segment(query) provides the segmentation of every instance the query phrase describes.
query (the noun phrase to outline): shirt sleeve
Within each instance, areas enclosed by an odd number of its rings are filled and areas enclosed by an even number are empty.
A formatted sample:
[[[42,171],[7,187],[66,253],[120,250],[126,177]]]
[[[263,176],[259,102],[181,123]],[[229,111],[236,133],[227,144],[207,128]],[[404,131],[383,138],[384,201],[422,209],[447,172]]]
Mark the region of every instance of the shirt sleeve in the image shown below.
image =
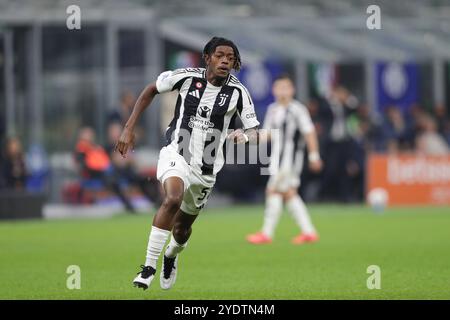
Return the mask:
[[[302,134],[306,134],[310,133],[314,131],[314,125],[311,119],[308,109],[304,105],[300,105],[298,109],[297,110],[296,114],[298,121],[300,130]]]
[[[172,91],[177,89],[179,90],[181,86],[184,81],[188,76],[188,72],[184,69],[177,69],[173,71],[166,71],[161,73],[158,77],[156,83],[156,87],[159,93],[163,93]]]
[[[253,102],[248,92],[244,87],[240,91],[240,96],[238,102],[238,110],[242,123],[243,123],[244,129],[248,129],[256,127],[260,124],[257,119],[255,111]]]

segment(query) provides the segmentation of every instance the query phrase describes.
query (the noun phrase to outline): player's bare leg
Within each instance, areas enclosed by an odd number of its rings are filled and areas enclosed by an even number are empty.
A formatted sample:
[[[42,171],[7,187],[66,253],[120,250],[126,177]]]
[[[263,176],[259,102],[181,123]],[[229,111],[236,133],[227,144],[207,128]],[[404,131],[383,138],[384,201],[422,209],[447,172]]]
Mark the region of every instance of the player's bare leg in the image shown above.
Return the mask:
[[[282,212],[283,206],[283,194],[267,187],[266,192],[266,207],[265,209],[263,226],[261,231],[247,236],[247,241],[253,244],[264,244],[271,243],[274,233],[275,229],[277,225]]]
[[[145,265],[141,266],[142,270],[134,280],[133,282],[136,286],[147,289],[154,277],[156,270],[157,262],[160,255],[169,236],[175,222],[175,217],[181,205],[184,193],[184,183],[182,179],[178,177],[170,177],[165,180],[164,185],[165,196],[161,205],[153,220],[153,223],[149,238],[147,249],[147,253]]]
[[[163,201],[153,220],[153,226],[169,231],[172,230],[174,223],[174,219],[181,205],[183,199],[184,191],[184,183],[182,179],[178,177],[171,177],[166,179],[164,183],[164,191],[165,193]]]
[[[297,244],[309,243],[318,241],[319,239],[318,235],[312,223],[307,209],[303,201],[297,192],[297,188],[290,188],[284,195],[284,200],[286,204],[288,209],[291,213],[294,219],[298,225],[302,232],[302,233],[292,239],[292,243]]]
[[[171,239],[163,257],[163,265],[160,276],[160,284],[162,289],[170,289],[174,284],[176,280],[178,269],[178,262],[179,254],[186,246],[189,238],[192,232],[192,225],[197,217],[197,215],[191,215],[186,213],[179,209],[174,219],[172,234]]]

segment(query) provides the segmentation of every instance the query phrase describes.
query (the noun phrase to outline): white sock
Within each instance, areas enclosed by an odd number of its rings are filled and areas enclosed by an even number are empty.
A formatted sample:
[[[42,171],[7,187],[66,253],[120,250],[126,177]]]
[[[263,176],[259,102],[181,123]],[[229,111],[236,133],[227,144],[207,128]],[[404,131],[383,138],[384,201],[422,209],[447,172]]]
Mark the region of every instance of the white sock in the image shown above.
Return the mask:
[[[316,231],[312,223],[306,207],[299,195],[292,197],[289,201],[288,199],[287,205],[292,215],[299,226],[303,233],[308,234],[315,234]]]
[[[271,238],[273,237],[274,231],[277,225],[282,212],[283,204],[283,199],[281,195],[277,194],[272,194],[267,197],[266,202],[266,206],[262,231],[265,235]]]
[[[147,249],[147,254],[146,259],[145,266],[150,266],[156,269],[157,262],[160,255],[168,238],[170,234],[170,230],[165,230],[152,226],[151,232],[150,232],[148,244]]]
[[[168,245],[165,252],[165,256],[169,258],[174,258],[178,254],[186,247],[187,243],[187,242],[183,244],[180,244],[174,239],[173,234]]]

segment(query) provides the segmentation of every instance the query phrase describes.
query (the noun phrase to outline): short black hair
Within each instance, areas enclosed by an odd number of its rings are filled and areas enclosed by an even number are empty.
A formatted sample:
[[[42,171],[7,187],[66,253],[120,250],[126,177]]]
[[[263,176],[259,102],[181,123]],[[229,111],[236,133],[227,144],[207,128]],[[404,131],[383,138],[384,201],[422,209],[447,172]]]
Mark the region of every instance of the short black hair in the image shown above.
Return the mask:
[[[275,82],[279,80],[288,80],[292,82],[293,84],[294,82],[291,76],[287,73],[282,73],[275,77],[275,78],[273,82]]]
[[[241,59],[239,51],[236,45],[230,40],[225,38],[219,37],[213,37],[205,46],[203,50],[203,58],[206,59],[206,55],[210,55],[215,52],[216,47],[224,45],[224,46],[228,46],[232,48],[234,52],[235,58],[236,58],[233,67],[236,71],[239,71],[241,67]]]

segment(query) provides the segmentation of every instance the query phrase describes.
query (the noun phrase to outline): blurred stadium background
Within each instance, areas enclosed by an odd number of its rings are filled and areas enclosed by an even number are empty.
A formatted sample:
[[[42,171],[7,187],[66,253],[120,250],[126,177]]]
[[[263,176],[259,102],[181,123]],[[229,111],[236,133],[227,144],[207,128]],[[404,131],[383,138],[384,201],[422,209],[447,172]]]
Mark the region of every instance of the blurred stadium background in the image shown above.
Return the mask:
[[[242,50],[245,68],[237,75],[252,93],[259,118],[263,118],[267,105],[273,100],[270,89],[274,76],[288,72],[296,81],[299,99],[308,106],[318,130],[326,167],[321,176],[312,176],[305,170],[301,194],[309,201],[363,202],[370,173],[366,169],[370,153],[415,153],[444,155],[448,152],[450,93],[450,4],[446,1],[280,1],[275,7],[271,1],[128,1],[59,1],[55,0],[11,1],[1,0],[0,5],[0,126],[4,149],[6,137],[17,137],[24,150],[27,179],[19,183],[23,188],[45,195],[46,204],[89,203],[102,199],[87,192],[80,196],[80,188],[99,191],[101,184],[81,178],[73,156],[80,128],[89,127],[95,131],[97,144],[107,146],[118,132],[109,127],[126,119],[140,90],[164,70],[190,66],[202,66],[201,48],[212,35],[220,35],[233,39]],[[173,111],[173,96],[161,97],[146,113],[140,127],[138,147],[133,166],[141,174],[152,175],[164,131]],[[238,201],[262,201],[265,178],[260,176],[258,166],[225,166],[218,183],[215,197],[210,204]],[[446,177],[436,182],[442,186],[422,202],[450,203],[448,159],[441,159],[436,170]],[[371,4],[380,4],[382,30],[370,30],[366,27],[367,7]],[[81,30],[70,30],[66,27],[67,7],[75,3],[81,7]],[[353,112],[341,114],[333,108],[333,98],[353,107]],[[252,188],[234,183],[236,176],[252,182]],[[379,175],[383,163],[369,167]],[[3,188],[8,188],[8,181],[2,181]],[[400,194],[398,202],[407,202]]]
[[[393,242],[405,240],[399,249],[411,253],[411,264],[429,259],[409,251],[416,245],[414,235],[433,232],[438,224],[443,228],[449,225],[448,208],[450,201],[450,2],[446,0],[421,1],[331,0],[230,1],[208,0],[88,0],[76,1],[54,0],[0,0],[0,135],[2,142],[0,186],[0,219],[80,217],[103,217],[125,212],[116,187],[140,211],[152,213],[159,200],[157,183],[145,177],[154,177],[158,152],[163,143],[163,133],[174,109],[174,95],[159,96],[145,113],[139,126],[136,152],[128,161],[129,171],[123,172],[119,161],[110,153],[110,160],[119,173],[112,182],[84,175],[77,164],[76,152],[81,131],[109,152],[120,126],[127,117],[140,91],[163,70],[203,66],[201,52],[205,43],[215,34],[232,39],[240,47],[244,68],[237,75],[252,93],[258,117],[262,122],[268,104],[273,101],[271,86],[276,75],[288,72],[295,80],[298,98],[308,107],[318,132],[325,167],[321,175],[312,175],[306,168],[302,176],[301,194],[308,203],[337,203],[333,206],[312,205],[313,220],[318,212],[318,229],[335,236],[341,233],[330,226],[348,223],[341,231],[348,234],[357,231],[358,242],[373,225],[357,214],[371,212],[363,207],[368,190],[380,187],[388,192],[390,206],[402,205],[417,206],[432,220],[427,220],[414,210],[408,228],[401,224],[409,218],[406,210],[392,213],[396,223],[377,219],[376,227],[396,228],[360,242],[369,246],[378,239],[386,237],[378,249],[383,259],[399,253],[389,249]],[[262,215],[266,177],[260,175],[260,165],[225,165],[205,211],[223,213],[220,223],[232,223],[226,219],[235,204],[249,204],[253,207],[237,207],[243,215],[249,210],[248,223],[235,240],[257,227]],[[136,216],[136,220],[113,220],[106,223],[119,232],[125,222],[130,241],[139,247],[129,255],[143,253],[148,227],[140,227],[148,218]],[[445,259],[444,247],[450,243],[448,233],[443,229],[424,242],[423,252],[433,247],[433,259]],[[67,7],[74,4],[81,7],[81,30],[69,30],[66,25]],[[381,30],[369,30],[366,25],[368,6],[373,4],[381,7]],[[26,224],[22,232],[5,222],[2,243],[28,234],[24,241],[35,241]],[[67,231],[71,242],[75,247],[76,230],[88,230],[89,225],[73,223],[52,226]],[[36,237],[43,232],[51,239],[51,225],[36,227]],[[70,261],[57,256],[58,248],[46,257],[62,264]],[[320,263],[311,252],[306,272]],[[92,230],[85,233],[86,246],[97,239]],[[436,297],[449,296],[448,288],[436,287]],[[411,292],[405,289],[403,297],[421,297],[421,290]],[[12,260],[21,252],[20,242],[9,254]],[[343,214],[343,220],[333,220],[332,214],[344,213],[349,210],[355,214]],[[341,284],[337,283],[331,297],[338,297]],[[436,275],[446,263],[441,260],[435,266]],[[189,260],[202,259],[198,248]],[[3,279],[14,287],[5,268]],[[139,242],[134,231],[138,226],[142,229]],[[12,297],[29,297],[24,290]],[[299,297],[267,294],[260,297]],[[199,230],[215,220],[210,216]],[[349,244],[354,240],[349,236],[341,244]],[[257,261],[261,261],[263,253],[256,251]],[[321,252],[332,252],[337,248],[332,246]],[[124,269],[134,268],[135,260]],[[352,290],[344,294],[352,298]],[[281,230],[290,230],[286,223]],[[223,235],[223,244],[230,239]],[[199,294],[191,297],[208,298]],[[418,273],[423,265],[416,265]],[[312,294],[316,298],[328,297]]]

